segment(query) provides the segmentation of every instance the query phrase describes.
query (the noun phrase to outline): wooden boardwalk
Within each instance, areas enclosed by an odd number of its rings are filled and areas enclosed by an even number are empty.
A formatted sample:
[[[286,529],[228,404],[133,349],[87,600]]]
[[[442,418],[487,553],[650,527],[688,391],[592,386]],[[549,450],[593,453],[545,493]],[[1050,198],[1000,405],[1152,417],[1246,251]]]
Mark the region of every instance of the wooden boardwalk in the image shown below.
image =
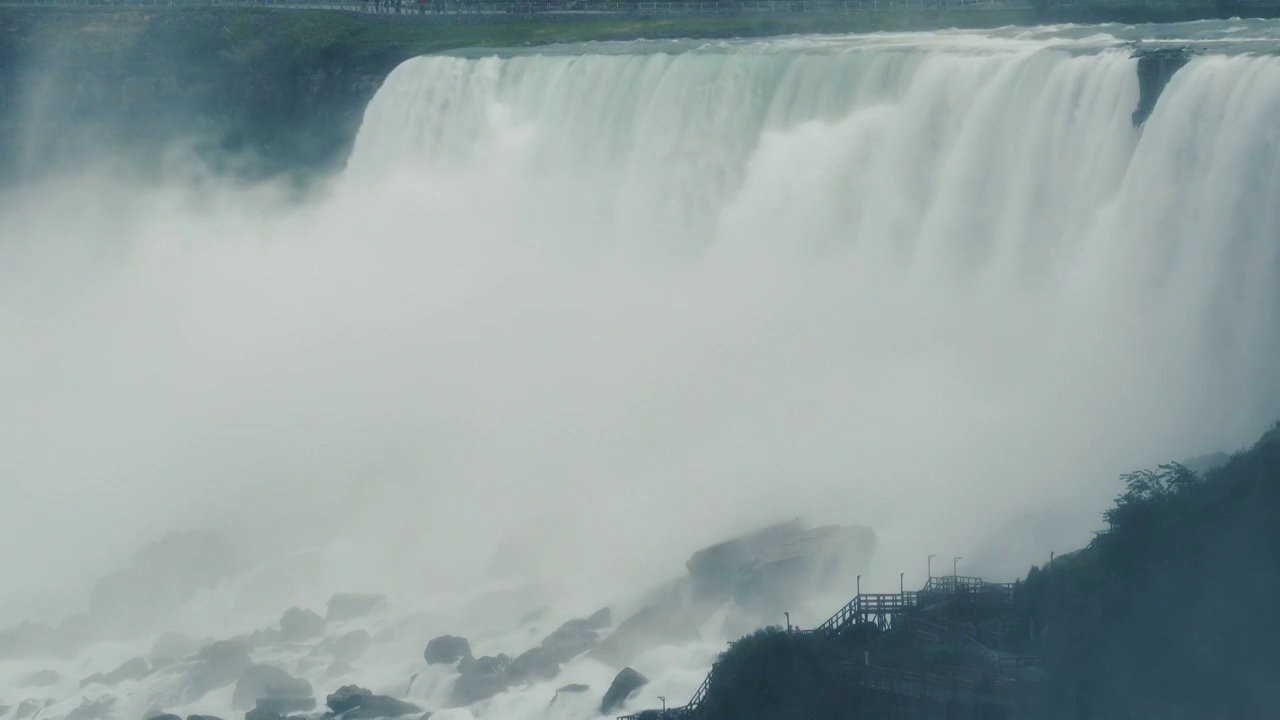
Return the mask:
[[[997,705],[1013,703],[1012,695],[1005,689],[1018,682],[1016,676],[1007,670],[1029,663],[1033,659],[987,649],[962,627],[911,619],[911,630],[926,641],[939,642],[960,638],[967,642],[993,666],[994,671],[984,672],[963,668],[919,670],[877,667],[846,662],[838,667],[842,687],[847,690],[861,689],[888,693],[903,698],[949,703]],[[871,623],[882,630],[892,627],[917,610],[945,602],[961,602],[991,607],[1009,607],[1014,601],[1014,585],[1010,583],[991,583],[975,577],[950,576],[931,578],[921,590],[896,593],[860,593],[819,626],[803,633],[836,636],[852,627]],[[686,705],[664,710],[649,710],[627,716],[619,716],[617,720],[688,720],[699,716],[711,684],[714,667]]]

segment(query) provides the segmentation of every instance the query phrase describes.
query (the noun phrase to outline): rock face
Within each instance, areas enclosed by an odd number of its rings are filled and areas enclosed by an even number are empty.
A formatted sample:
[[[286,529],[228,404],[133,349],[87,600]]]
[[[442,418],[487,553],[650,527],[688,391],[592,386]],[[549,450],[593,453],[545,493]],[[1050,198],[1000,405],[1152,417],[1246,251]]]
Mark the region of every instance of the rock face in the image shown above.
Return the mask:
[[[23,679],[23,687],[47,687],[57,684],[61,678],[60,674],[53,670],[49,669],[45,669],[30,674]]]
[[[461,659],[473,657],[468,641],[464,638],[448,635],[444,635],[433,639],[429,641],[424,652],[424,658],[428,664],[451,664]]]
[[[327,696],[326,703],[332,713],[336,715],[342,715],[343,720],[372,720],[378,718],[395,718],[423,712],[420,707],[388,696],[375,695],[367,689],[352,684],[340,688],[334,693]]]
[[[133,658],[115,669],[105,674],[96,673],[82,680],[79,686],[83,688],[91,684],[99,684],[109,686],[113,686],[128,680],[139,680],[145,677],[151,672],[144,658]]]
[[[592,656],[617,667],[631,662],[646,648],[662,642],[680,642],[696,636],[698,628],[723,604],[732,599],[737,605],[765,617],[778,615],[800,597],[830,588],[851,588],[855,574],[864,572],[876,545],[873,531],[864,527],[829,526],[806,531],[797,520],[776,524],[697,551],[686,563],[688,575],[650,594],[641,610],[624,620],[593,650]]]
[[[292,607],[281,616],[280,625],[281,638],[287,642],[298,642],[318,637],[324,633],[325,619],[313,611]]]
[[[691,588],[696,598],[727,596],[732,590],[735,573],[741,565],[758,554],[780,546],[800,536],[804,530],[798,519],[773,525],[703,549],[694,553],[686,563]]]
[[[90,607],[95,624],[123,634],[137,632],[153,626],[176,608],[180,607],[202,590],[211,587],[242,568],[242,560],[236,551],[218,535],[202,531],[173,532],[138,550],[129,569],[100,578],[91,594]]]
[[[600,708],[601,714],[608,715],[612,713],[624,704],[626,700],[647,683],[649,679],[628,666],[618,673],[602,700]]]
[[[30,699],[22,702],[18,705],[14,715],[15,720],[24,720],[33,716],[41,709],[42,705],[38,700]]]
[[[367,616],[384,603],[386,599],[385,595],[350,593],[339,593],[330,598],[327,604],[327,611],[326,618],[330,621],[340,621]]]
[[[67,715],[65,720],[101,720],[109,716],[115,702],[114,698],[106,697],[93,701],[85,699],[80,706],[73,710]]]
[[[150,658],[153,668],[160,668],[168,666],[192,655],[200,650],[201,644],[197,641],[180,633],[166,632],[152,645]]]
[[[146,720],[183,720],[180,716],[165,713],[165,714],[154,715]]]
[[[239,710],[259,707],[280,713],[311,709],[315,705],[312,686],[305,679],[295,678],[283,670],[269,665],[254,665],[245,671],[237,681],[232,699],[232,707]],[[269,701],[263,704],[264,699]]]
[[[460,676],[455,683],[451,694],[450,703],[455,706],[466,706],[493,696],[505,690],[511,682],[507,675],[507,670],[510,660],[506,655],[480,657],[479,659],[464,658],[459,666]]]
[[[551,679],[558,675],[562,664],[596,647],[600,640],[597,629],[607,627],[611,619],[611,612],[606,608],[585,619],[576,619],[566,622],[545,638],[538,647],[525,652],[512,661],[506,672],[510,682],[525,682]]]
[[[203,648],[193,657],[185,661],[180,667],[187,673],[187,687],[183,695],[183,701],[189,701],[198,699],[208,692],[235,683],[253,664],[248,652],[247,642],[236,640],[226,640],[215,642]]]

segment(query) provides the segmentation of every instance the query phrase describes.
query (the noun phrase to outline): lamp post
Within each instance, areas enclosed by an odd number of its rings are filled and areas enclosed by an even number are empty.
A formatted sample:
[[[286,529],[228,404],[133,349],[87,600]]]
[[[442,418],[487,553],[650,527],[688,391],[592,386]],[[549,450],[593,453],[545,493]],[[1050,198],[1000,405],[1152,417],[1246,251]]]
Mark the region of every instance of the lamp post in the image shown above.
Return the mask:
[[[661,702],[664,715],[666,711],[666,700],[665,696],[658,696],[658,698]]]
[[[861,575],[856,575],[856,596],[860,596],[860,583]]]
[[[791,624],[789,616],[789,612],[784,612],[785,617],[786,615],[787,627],[787,631],[790,632],[791,630]]]
[[[900,571],[900,594],[904,594],[904,577],[905,573]]]
[[[964,558],[961,557],[954,557],[953,560],[953,577],[957,577],[957,570],[956,568],[960,560]]]
[[[937,556],[932,554],[928,556],[928,577],[931,581],[932,578],[931,567],[931,561]]]

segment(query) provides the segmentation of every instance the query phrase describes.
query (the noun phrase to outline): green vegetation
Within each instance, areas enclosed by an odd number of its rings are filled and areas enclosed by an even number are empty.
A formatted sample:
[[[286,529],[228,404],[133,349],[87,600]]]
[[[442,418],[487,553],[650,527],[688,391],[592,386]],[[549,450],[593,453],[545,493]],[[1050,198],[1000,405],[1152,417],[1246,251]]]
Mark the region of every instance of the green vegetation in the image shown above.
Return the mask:
[[[1272,610],[1280,591],[1280,424],[1250,449],[1234,456],[1224,467],[1200,475],[1177,463],[1124,475],[1125,491],[1104,515],[1110,527],[1087,548],[1060,558],[1046,569],[1035,568],[1016,586],[1013,607],[986,608],[960,601],[918,611],[927,633],[914,633],[910,619],[885,633],[870,625],[856,626],[837,638],[789,634],[772,627],[734,642],[715,664],[703,718],[838,718],[854,710],[869,717],[898,717],[909,704],[914,717],[951,717],[960,710],[975,718],[1031,717],[1046,720],[1119,720],[1123,718],[1212,719],[1271,717],[1280,669],[1280,617]],[[857,669],[868,659],[873,668],[971,680],[974,693],[990,692],[991,701],[963,708],[884,694],[856,682]],[[1038,655],[1043,667],[992,666],[970,639],[929,633],[945,626],[1008,655]]]

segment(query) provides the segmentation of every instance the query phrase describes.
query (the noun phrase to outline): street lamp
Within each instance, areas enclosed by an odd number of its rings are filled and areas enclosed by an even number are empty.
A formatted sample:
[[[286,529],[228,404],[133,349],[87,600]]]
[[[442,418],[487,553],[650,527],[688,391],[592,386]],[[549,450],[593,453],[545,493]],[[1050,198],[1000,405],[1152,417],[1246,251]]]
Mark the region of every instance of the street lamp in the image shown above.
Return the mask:
[[[666,700],[665,696],[658,696],[658,698],[662,703],[662,708],[664,715],[666,711]]]
[[[953,560],[953,577],[957,577],[957,572],[956,567],[958,564],[959,560],[964,559],[961,557],[954,557]]]
[[[928,556],[928,578],[932,580],[931,565],[931,561],[937,556],[932,554]]]
[[[790,632],[791,630],[791,622],[789,616],[789,612],[783,612],[786,617],[787,627],[787,631]]]
[[[905,573],[900,571],[900,594],[904,594],[904,577]]]

